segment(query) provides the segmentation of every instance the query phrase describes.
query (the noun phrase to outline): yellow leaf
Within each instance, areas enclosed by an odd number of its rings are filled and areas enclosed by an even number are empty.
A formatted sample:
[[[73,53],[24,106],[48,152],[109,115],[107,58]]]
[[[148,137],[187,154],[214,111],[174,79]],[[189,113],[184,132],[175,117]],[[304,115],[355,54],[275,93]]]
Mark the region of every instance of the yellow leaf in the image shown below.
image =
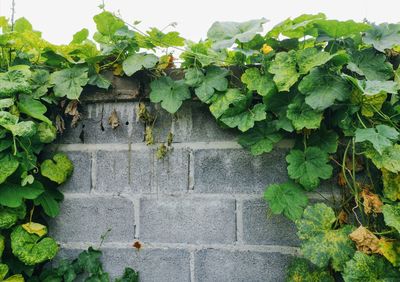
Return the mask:
[[[39,236],[40,237],[42,237],[47,234],[47,227],[41,224],[32,222],[28,222],[30,223],[23,224],[22,226],[24,230],[31,234],[35,234]]]
[[[121,64],[114,64],[113,67],[114,67],[113,74],[116,76],[122,76],[123,70],[123,69]]]
[[[396,267],[400,265],[400,242],[390,241],[382,237],[379,241],[379,253],[381,254]]]
[[[4,282],[23,282],[25,281],[22,275],[20,274],[16,274],[18,275],[14,275],[10,277],[5,280],[2,281]]]
[[[400,174],[393,173],[385,169],[382,169],[383,187],[384,187],[383,192],[386,198],[387,198],[393,201],[400,200]]]

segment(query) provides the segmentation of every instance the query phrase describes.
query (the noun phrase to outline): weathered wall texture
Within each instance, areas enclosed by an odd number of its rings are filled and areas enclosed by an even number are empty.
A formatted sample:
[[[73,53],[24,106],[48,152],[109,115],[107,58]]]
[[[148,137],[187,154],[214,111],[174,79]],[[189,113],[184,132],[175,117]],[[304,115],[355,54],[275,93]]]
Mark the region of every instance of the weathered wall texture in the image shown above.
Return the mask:
[[[68,130],[59,141],[58,150],[66,152],[74,162],[75,170],[71,179],[62,189],[65,195],[60,216],[50,224],[52,232],[63,248],[61,256],[74,255],[91,245],[98,246],[102,235],[111,229],[103,245],[105,269],[113,275],[120,274],[125,266],[133,267],[140,272],[142,281],[283,281],[285,274],[285,269],[292,256],[297,253],[298,242],[293,224],[281,216],[269,216],[262,195],[266,185],[287,179],[285,156],[288,146],[284,141],[273,153],[258,157],[253,157],[236,143],[234,132],[220,129],[205,107],[195,102],[186,103],[175,118],[160,109],[154,109],[158,116],[154,131],[156,141],[164,141],[170,129],[175,136],[172,152],[162,161],[155,157],[156,146],[150,148],[144,144],[144,125],[136,119],[136,102],[126,101],[105,102],[100,100],[84,105],[83,119],[77,128]],[[116,84],[119,94],[134,96],[135,86],[126,82]],[[122,124],[114,131],[108,123],[108,117],[115,108]],[[139,251],[131,246],[137,240],[143,245]]]

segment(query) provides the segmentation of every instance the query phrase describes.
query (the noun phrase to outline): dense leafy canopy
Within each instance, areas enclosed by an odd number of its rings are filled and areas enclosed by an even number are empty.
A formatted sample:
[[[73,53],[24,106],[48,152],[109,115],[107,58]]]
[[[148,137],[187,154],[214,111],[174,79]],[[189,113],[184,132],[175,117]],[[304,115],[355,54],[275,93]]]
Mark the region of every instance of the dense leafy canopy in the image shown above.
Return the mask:
[[[41,153],[45,144],[53,142],[64,129],[65,119],[72,119],[71,126],[79,121],[79,102],[87,86],[109,89],[113,84],[108,79],[111,72],[116,76],[133,76],[150,82],[150,87],[142,84],[152,103],[160,103],[162,109],[174,115],[188,99],[193,98],[207,104],[212,115],[221,126],[231,128],[239,134],[238,143],[255,155],[271,152],[281,139],[294,139],[293,148],[287,148],[288,177],[294,182],[274,183],[266,189],[265,198],[272,213],[281,214],[297,222],[304,259],[296,262],[289,268],[289,279],[297,281],[333,281],[331,276],[348,281],[358,281],[372,278],[376,281],[398,280],[399,260],[400,230],[399,197],[400,151],[399,137],[400,127],[400,25],[363,23],[327,19],[324,14],[304,15],[284,21],[263,34],[264,19],[236,22],[217,22],[208,30],[208,37],[198,43],[186,41],[175,31],[166,32],[157,28],[141,31],[137,24],[131,25],[102,7],[102,12],[94,17],[97,31],[91,39],[86,28],[77,32],[68,45],[55,45],[45,41],[26,19],[22,18],[11,23],[4,17],[0,18],[0,223],[0,256],[0,279],[23,281],[23,275],[33,281],[74,281],[80,274],[87,275],[87,281],[110,281],[109,275],[103,271],[99,260],[100,252],[93,249],[83,252],[75,261],[64,261],[56,268],[44,270],[40,264],[55,255],[57,248],[53,240],[45,236],[46,229],[27,219],[27,208],[31,209],[33,217],[42,219],[42,215],[53,217],[60,213],[59,202],[64,198],[56,186],[66,181],[74,167],[64,154],[56,154],[51,160]],[[379,241],[379,252],[371,256],[355,251],[355,244],[348,236],[355,226],[362,226]],[[308,206],[308,191],[335,184],[322,180],[336,179],[342,189],[334,191],[335,197],[331,208],[323,204]],[[146,121],[146,142],[153,139],[151,129],[155,120],[142,111],[139,118]],[[118,281],[138,281],[138,274],[128,268]],[[32,265],[28,273],[8,263],[11,259]],[[173,69],[178,60],[171,51],[179,47],[181,71]],[[318,194],[328,202],[332,198],[322,189]],[[12,253],[3,250],[5,245],[12,247]],[[173,144],[168,137],[168,148]]]

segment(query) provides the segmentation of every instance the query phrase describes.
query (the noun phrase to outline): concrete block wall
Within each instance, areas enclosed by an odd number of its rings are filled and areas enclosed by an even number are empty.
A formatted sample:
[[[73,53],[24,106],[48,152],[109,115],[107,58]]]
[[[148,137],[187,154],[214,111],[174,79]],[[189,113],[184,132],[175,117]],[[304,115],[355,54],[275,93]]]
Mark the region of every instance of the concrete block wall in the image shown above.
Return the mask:
[[[263,192],[267,185],[287,180],[285,157],[291,142],[282,142],[272,153],[257,157],[252,156],[235,142],[236,132],[220,128],[205,107],[196,102],[187,102],[175,116],[171,116],[157,106],[148,105],[158,116],[154,128],[156,142],[164,142],[169,131],[175,135],[173,149],[164,160],[158,160],[155,156],[157,145],[147,147],[144,142],[144,125],[136,119],[136,102],[132,99],[127,101],[103,99],[98,95],[95,102],[84,102],[82,120],[76,128],[67,130],[55,146],[56,150],[66,152],[75,164],[75,170],[70,180],[61,188],[65,195],[60,216],[50,222],[51,233],[63,247],[59,257],[71,257],[89,246],[99,246],[103,234],[108,233],[102,245],[105,269],[113,276],[120,275],[126,266],[133,267],[140,272],[141,281],[219,281],[284,281],[287,264],[298,252],[299,243],[294,225],[282,216],[273,216],[268,214]],[[122,125],[112,130],[107,119],[115,108]],[[132,246],[138,240],[142,246],[139,250]],[[317,195],[310,195],[317,199],[322,199]]]

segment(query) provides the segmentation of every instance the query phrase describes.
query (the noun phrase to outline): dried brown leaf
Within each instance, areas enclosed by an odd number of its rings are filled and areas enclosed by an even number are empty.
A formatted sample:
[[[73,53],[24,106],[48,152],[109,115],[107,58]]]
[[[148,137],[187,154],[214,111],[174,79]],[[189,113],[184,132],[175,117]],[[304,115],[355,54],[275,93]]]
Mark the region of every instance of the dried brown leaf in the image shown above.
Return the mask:
[[[111,114],[108,120],[108,122],[111,126],[114,129],[118,127],[120,125],[118,115],[115,109],[114,109]]]
[[[382,208],[383,204],[378,195],[371,192],[367,189],[363,189],[361,193],[361,198],[363,198],[363,200],[364,210],[366,214],[375,213],[382,213]]]
[[[366,228],[362,226],[360,226],[354,231],[349,235],[350,239],[355,242],[357,249],[358,250],[364,253],[368,254],[375,253],[379,253],[380,246],[379,245],[379,240],[377,236],[376,236],[370,231]]]

